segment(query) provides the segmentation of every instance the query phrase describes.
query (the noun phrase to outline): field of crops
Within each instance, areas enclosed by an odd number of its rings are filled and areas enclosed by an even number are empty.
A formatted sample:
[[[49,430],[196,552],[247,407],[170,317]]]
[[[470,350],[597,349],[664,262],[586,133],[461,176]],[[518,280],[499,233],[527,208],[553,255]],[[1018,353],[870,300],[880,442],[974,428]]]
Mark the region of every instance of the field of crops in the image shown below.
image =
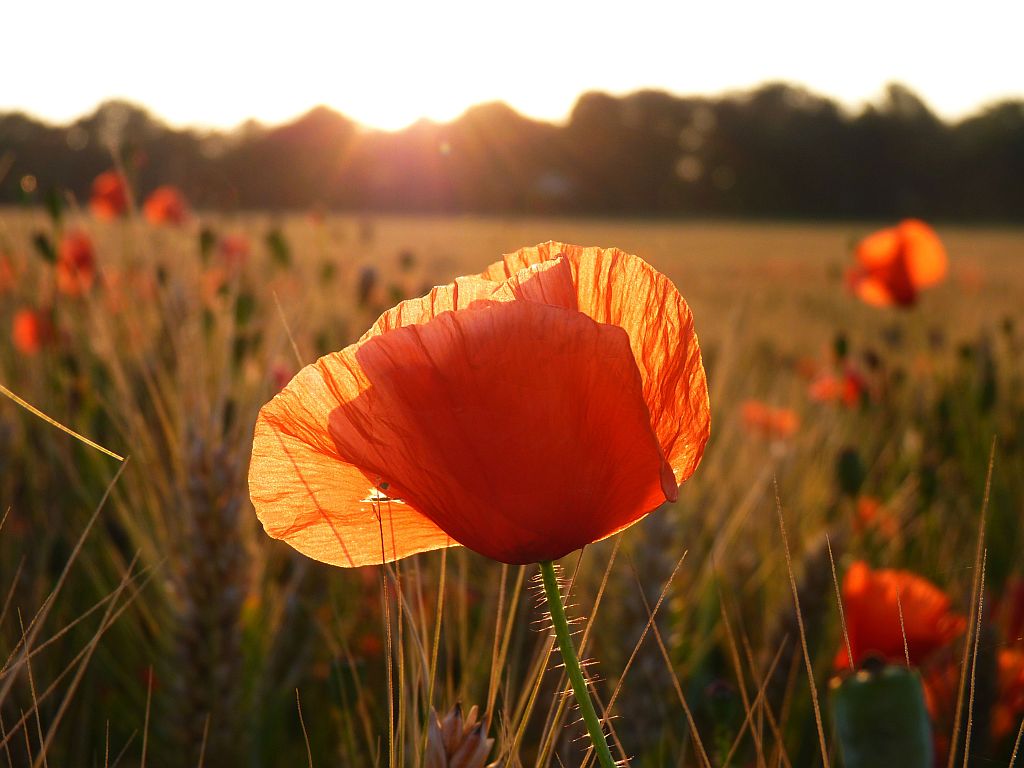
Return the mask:
[[[642,257],[674,282],[692,310],[708,379],[712,434],[702,461],[677,498],[624,532],[560,562],[599,711],[607,716],[613,756],[633,766],[807,766],[836,762],[842,733],[829,680],[863,649],[922,673],[937,765],[1008,765],[1024,719],[1024,230],[935,227],[950,257],[947,276],[908,307],[870,307],[851,294],[843,281],[857,241],[890,222],[826,224],[324,216],[194,215],[178,226],[155,226],[133,214],[110,222],[60,207],[0,211],[0,383],[8,392],[124,461],[67,434],[8,397],[0,399],[0,765],[113,766],[556,766],[594,765],[546,627],[534,566],[506,566],[460,548],[428,552],[384,566],[333,569],[264,534],[250,502],[246,479],[257,412],[301,367],[356,340],[385,308],[462,275],[479,273],[504,253],[549,240],[622,249]],[[443,761],[429,723],[460,702],[464,715],[476,706],[484,727],[465,731],[487,761]],[[95,266],[71,257],[75,237]]]

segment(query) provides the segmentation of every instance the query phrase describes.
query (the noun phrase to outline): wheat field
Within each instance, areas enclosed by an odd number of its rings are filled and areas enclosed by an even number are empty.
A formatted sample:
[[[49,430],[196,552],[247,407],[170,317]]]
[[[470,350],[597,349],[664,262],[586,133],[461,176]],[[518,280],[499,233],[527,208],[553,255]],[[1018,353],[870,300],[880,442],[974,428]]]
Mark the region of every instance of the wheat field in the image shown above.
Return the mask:
[[[56,220],[42,210],[0,211],[0,385],[39,411],[126,460],[121,461],[77,440],[10,399],[0,397],[0,741],[0,766],[427,766],[429,709],[478,706],[493,744],[487,759],[507,767],[591,765],[536,598],[533,567],[497,564],[460,548],[424,554],[384,567],[339,570],[305,558],[262,532],[248,498],[246,475],[256,412],[300,367],[355,340],[389,305],[457,277],[481,271],[503,253],[548,240],[620,248],[646,259],[675,283],[693,311],[709,382],[713,433],[702,463],[675,501],[621,534],[561,562],[600,711],[609,705],[613,752],[633,766],[814,765],[824,762],[800,636],[806,640],[829,758],[838,750],[827,690],[843,640],[829,546],[839,582],[854,561],[916,572],[941,588],[965,618],[984,594],[984,620],[973,634],[969,754],[955,764],[1008,765],[1018,731],[993,730],[997,712],[1022,722],[1024,703],[1004,696],[996,656],[1021,638],[997,636],[996,627],[1024,570],[1024,230],[936,226],[949,254],[949,275],[908,311],[866,306],[844,289],[853,244],[886,222],[827,223],[237,214],[196,216],[180,228],[154,228],[136,217],[99,223],[71,209]],[[98,263],[95,285],[79,297],[59,293],[45,254],[74,228],[89,233]],[[743,405],[753,400],[793,411],[799,425],[789,435],[766,433],[746,423]],[[30,354],[11,339],[16,313],[44,308],[53,326]],[[854,370],[863,387],[854,403],[811,395],[815,381]],[[934,732],[963,746],[968,726],[935,715]],[[802,613],[797,623],[776,488]],[[980,521],[985,520],[983,589],[976,590]],[[864,499],[878,500],[885,518],[861,515]],[[970,632],[947,649],[959,663]]]

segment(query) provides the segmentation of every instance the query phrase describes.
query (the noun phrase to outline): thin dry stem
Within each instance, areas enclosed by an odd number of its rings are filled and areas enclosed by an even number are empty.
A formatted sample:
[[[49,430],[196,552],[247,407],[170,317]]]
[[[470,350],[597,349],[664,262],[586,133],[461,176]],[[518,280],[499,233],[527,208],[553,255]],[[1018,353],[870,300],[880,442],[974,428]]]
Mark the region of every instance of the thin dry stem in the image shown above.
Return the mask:
[[[948,756],[947,768],[953,768],[958,751],[961,720],[966,689],[968,664],[971,645],[971,637],[977,618],[975,614],[979,597],[981,569],[986,531],[986,517],[990,496],[996,445],[996,440],[994,436],[990,448],[990,453],[983,497],[980,513],[974,565],[974,576],[971,595],[971,611],[961,664],[961,673],[958,686],[958,692]]]
[[[774,484],[776,504],[779,523],[784,545],[785,558],[799,629],[802,649],[812,700],[818,732],[820,749],[824,766],[828,768],[830,765],[817,689],[814,678],[813,668],[810,657],[799,599],[796,581],[792,565],[792,559],[785,527],[777,479],[775,477]]]
[[[837,604],[845,646],[847,652],[850,670],[854,669],[855,664],[845,616],[845,612],[832,549],[830,538],[826,532],[826,541]]]
[[[909,645],[906,633],[905,623],[900,594],[899,589],[896,589],[896,598],[901,634],[905,656],[905,663],[907,668],[909,669],[911,665],[909,651]]]
[[[302,710],[299,690],[297,687],[295,690],[297,712],[300,725],[303,734],[307,755],[309,768],[313,768],[313,759],[311,747],[308,734],[304,720]]]
[[[967,714],[967,721],[964,739],[964,753],[963,768],[967,768],[969,763],[976,687],[976,669],[978,653],[978,648],[981,636],[984,607],[984,593],[987,558],[987,547],[983,554],[979,586],[977,612],[977,622],[975,630],[971,660],[969,695]]]

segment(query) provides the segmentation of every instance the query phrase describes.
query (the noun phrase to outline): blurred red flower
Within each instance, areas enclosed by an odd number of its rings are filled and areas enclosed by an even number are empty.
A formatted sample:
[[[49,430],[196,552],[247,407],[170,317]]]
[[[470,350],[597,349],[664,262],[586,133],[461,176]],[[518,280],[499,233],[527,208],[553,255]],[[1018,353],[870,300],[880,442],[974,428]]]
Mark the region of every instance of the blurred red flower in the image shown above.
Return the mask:
[[[56,266],[57,289],[68,296],[78,296],[90,290],[94,282],[96,274],[96,259],[91,240],[88,235],[80,231],[69,231],[60,241]]]
[[[174,225],[181,225],[186,219],[188,214],[186,202],[180,190],[173,186],[165,185],[154,190],[146,200],[143,206],[143,212],[147,221],[155,225],[167,224]]]
[[[755,400],[748,400],[741,405],[741,412],[743,423],[748,432],[756,436],[766,439],[785,439],[790,437],[799,429],[800,420],[795,411],[785,408],[774,408]]]
[[[1004,636],[1008,642],[1014,643],[1018,642],[1024,644],[1024,578],[1018,575],[1008,578],[1002,594],[994,603],[992,611],[993,615],[1000,618]]]
[[[842,583],[842,595],[848,635],[855,665],[859,667],[869,655],[878,655],[891,664],[905,664],[904,636],[901,629],[900,612],[901,607],[906,637],[906,646],[912,664],[918,665],[932,653],[960,635],[967,624],[963,616],[951,610],[951,601],[938,587],[922,577],[909,571],[885,569],[873,570],[863,561],[857,561],[849,568]],[[844,647],[836,654],[835,663],[837,668],[849,667],[848,651]]]
[[[23,355],[30,356],[37,354],[40,350],[54,339],[55,335],[50,310],[38,309],[23,308],[14,313],[12,325],[12,341],[15,349]]]
[[[990,733],[993,743],[998,745],[1016,736],[1024,715],[1024,646],[998,648],[996,659],[996,688],[990,716]],[[961,666],[958,658],[948,658],[928,671],[924,679],[926,700],[933,722],[937,725],[936,742],[936,752],[941,757],[948,755],[949,741],[946,731],[952,727],[961,683]]]
[[[710,420],[706,382],[690,310],[671,282],[637,257],[616,250],[548,243],[509,254],[481,275],[465,277],[389,309],[359,341],[306,367],[259,412],[249,476],[251,498],[267,532],[317,560],[348,566],[372,564],[458,543],[501,562],[522,563],[552,560],[631,525],[678,492],[678,486],[695,472],[709,436]]]
[[[867,389],[865,380],[853,369],[847,368],[842,374],[827,373],[821,374],[810,383],[808,392],[811,399],[818,402],[832,402],[841,403],[848,407],[854,407],[859,404]]]
[[[855,253],[856,264],[847,272],[847,283],[853,293],[866,303],[878,306],[910,306],[914,304],[921,289],[939,283],[946,276],[948,259],[944,246],[932,228],[920,220],[907,219],[894,227],[881,230],[867,237],[858,244]]]
[[[899,532],[899,526],[896,519],[876,497],[870,496],[859,496],[856,502],[856,517],[854,523],[855,531],[862,532],[873,529],[887,538],[894,538]]]
[[[998,693],[992,716],[992,736],[994,741],[998,743],[1016,734],[1024,717],[1024,647],[1002,648],[997,657],[998,671]]]
[[[90,202],[90,208],[96,217],[105,220],[115,219],[127,212],[128,204],[127,185],[122,175],[114,169],[99,174],[93,181]]]

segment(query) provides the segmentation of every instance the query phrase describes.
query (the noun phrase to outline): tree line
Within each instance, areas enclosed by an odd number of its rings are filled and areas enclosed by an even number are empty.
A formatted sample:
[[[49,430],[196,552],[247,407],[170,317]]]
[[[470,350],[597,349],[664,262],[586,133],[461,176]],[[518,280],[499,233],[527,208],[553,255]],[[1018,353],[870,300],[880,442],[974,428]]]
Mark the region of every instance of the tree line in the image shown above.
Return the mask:
[[[530,120],[500,102],[476,106],[448,124],[420,121],[399,132],[371,131],[329,108],[318,107],[287,124],[269,127],[251,121],[229,132],[171,128],[139,106],[118,101],[104,103],[93,113],[67,126],[49,125],[20,113],[0,114],[0,203],[38,203],[55,189],[86,198],[94,176],[111,167],[114,152],[140,195],[162,184],[176,184],[196,208],[474,213],[831,218],[888,218],[912,216],[943,220],[1024,222],[1024,99],[999,102],[957,122],[944,122],[913,91],[894,83],[879,101],[854,114],[831,99],[779,82],[718,97],[679,97],[655,90],[618,97],[592,91],[581,96],[564,125]]]

